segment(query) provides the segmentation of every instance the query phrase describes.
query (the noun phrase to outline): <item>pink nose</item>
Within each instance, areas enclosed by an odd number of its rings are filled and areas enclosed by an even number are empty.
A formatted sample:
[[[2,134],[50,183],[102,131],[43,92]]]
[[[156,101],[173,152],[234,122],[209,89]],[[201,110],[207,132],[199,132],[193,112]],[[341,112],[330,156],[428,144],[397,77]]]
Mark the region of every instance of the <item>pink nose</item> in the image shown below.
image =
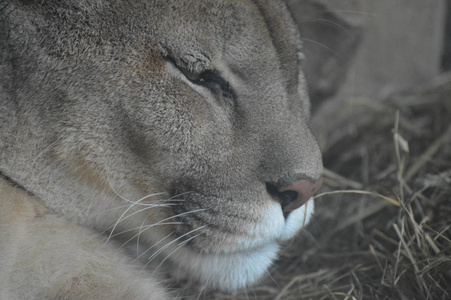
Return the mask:
[[[322,184],[322,177],[319,180],[313,181],[303,179],[298,181],[294,183],[289,186],[280,188],[279,191],[283,196],[279,197],[281,204],[283,212],[286,213],[290,212],[300,207],[306,203],[320,188]]]

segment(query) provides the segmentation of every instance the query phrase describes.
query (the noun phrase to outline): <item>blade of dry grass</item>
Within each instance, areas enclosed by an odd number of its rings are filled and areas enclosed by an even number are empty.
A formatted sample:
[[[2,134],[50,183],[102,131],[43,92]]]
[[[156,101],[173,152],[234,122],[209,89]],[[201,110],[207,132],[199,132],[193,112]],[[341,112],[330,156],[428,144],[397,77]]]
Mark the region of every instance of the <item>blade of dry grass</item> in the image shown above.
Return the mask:
[[[353,189],[359,190],[363,188],[363,184],[360,183],[349,179],[342,176],[326,168],[325,167],[323,172],[324,176],[324,183],[329,186],[338,187],[338,186],[349,187]]]
[[[398,201],[383,195],[373,192],[361,190],[338,190],[340,191],[325,192],[314,196],[314,199],[325,196],[325,195],[344,194],[348,193],[352,194],[356,194],[369,195],[376,197],[381,198],[396,206],[400,206],[400,202]]]
[[[309,274],[297,276],[292,279],[291,280],[288,284],[283,287],[283,288],[275,298],[275,300],[281,300],[282,298],[293,285],[300,282],[313,278],[319,277],[331,271],[328,270],[320,270],[316,272]]]
[[[451,139],[451,122],[447,128],[431,145],[416,161],[406,172],[404,180],[409,181],[413,176],[417,174],[419,170],[423,167],[445,143],[446,142]]]

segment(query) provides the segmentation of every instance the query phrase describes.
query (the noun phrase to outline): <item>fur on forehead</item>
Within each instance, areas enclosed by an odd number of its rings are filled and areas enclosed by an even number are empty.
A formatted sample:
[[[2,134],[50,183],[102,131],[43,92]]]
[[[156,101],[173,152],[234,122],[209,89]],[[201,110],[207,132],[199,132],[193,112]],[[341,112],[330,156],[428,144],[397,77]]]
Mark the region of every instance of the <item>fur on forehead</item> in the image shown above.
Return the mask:
[[[226,52],[227,47],[231,44],[244,40],[250,41],[255,37],[265,35],[266,27],[265,21],[262,17],[258,8],[254,3],[244,1],[240,2],[230,1],[212,1],[207,3],[196,2],[193,4],[189,4],[178,2],[169,8],[168,12],[173,18],[164,18],[158,26],[162,28],[163,36],[157,38],[165,54],[170,56],[180,65],[191,71],[198,72],[214,68],[214,64],[222,58],[212,56]],[[180,26],[174,25],[173,20],[182,18],[184,22]],[[270,43],[270,37],[267,35],[267,40],[258,42]],[[200,16],[195,13],[200,10],[204,11]],[[209,27],[204,25],[209,23]]]

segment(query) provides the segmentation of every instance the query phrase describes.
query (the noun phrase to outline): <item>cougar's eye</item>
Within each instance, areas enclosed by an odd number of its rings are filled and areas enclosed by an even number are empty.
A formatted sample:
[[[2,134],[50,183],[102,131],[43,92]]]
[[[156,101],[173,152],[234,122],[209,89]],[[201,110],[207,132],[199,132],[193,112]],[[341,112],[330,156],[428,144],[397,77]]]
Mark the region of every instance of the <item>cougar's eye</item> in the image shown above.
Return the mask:
[[[234,98],[233,90],[232,89],[228,82],[223,79],[217,72],[210,70],[201,73],[196,76],[198,77],[191,81],[196,84],[204,86],[214,91],[220,91],[224,97],[230,98]]]
[[[209,89],[214,92],[219,92],[224,97],[232,99],[235,98],[233,90],[229,83],[223,78],[219,75],[217,71],[213,70],[207,70],[199,73],[193,72],[184,67],[180,67],[175,61],[175,60],[171,58],[167,58],[169,62],[182,72],[188,80],[197,85],[203,86]]]

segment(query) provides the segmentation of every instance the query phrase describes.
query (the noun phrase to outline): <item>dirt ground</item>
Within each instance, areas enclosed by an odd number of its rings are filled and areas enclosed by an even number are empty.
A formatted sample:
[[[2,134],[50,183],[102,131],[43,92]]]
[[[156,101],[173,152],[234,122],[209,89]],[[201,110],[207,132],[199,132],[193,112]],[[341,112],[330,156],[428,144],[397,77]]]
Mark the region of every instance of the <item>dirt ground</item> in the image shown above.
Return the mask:
[[[324,186],[316,199],[316,211],[314,220],[289,244],[285,246],[279,260],[272,267],[270,275],[259,284],[244,291],[228,294],[213,291],[207,292],[194,285],[187,284],[184,293],[186,299],[315,299],[399,299],[404,300],[451,299],[451,75],[446,73],[422,85],[388,97],[384,101],[368,99],[347,99],[332,118],[328,117],[329,126],[316,133],[327,139],[323,147],[325,174]]]

